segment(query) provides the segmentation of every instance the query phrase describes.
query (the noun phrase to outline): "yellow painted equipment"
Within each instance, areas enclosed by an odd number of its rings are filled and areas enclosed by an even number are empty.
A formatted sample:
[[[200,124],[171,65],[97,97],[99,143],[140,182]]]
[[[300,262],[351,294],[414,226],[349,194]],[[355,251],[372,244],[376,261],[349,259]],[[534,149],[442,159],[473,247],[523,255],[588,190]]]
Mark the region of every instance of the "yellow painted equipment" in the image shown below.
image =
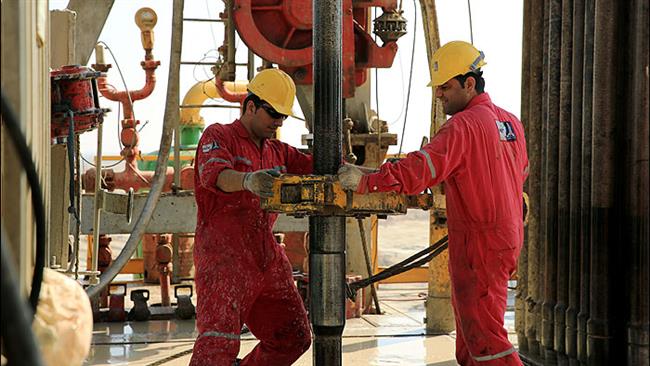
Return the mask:
[[[383,192],[364,194],[359,194],[343,190],[336,176],[284,175],[276,180],[273,187],[273,197],[262,199],[261,204],[263,209],[271,211],[299,217],[307,215],[323,215],[361,217],[370,215],[405,214],[408,208],[428,210],[434,206],[434,202],[445,198],[443,196],[437,197],[428,193],[416,195],[405,195],[392,192]]]

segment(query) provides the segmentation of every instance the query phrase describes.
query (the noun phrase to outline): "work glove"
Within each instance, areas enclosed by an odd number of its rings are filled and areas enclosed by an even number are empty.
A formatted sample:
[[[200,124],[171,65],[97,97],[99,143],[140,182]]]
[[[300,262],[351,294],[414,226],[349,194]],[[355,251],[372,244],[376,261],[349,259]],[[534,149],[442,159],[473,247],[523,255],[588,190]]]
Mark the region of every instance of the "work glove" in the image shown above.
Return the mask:
[[[272,190],[275,179],[281,175],[279,171],[272,169],[263,169],[252,172],[246,173],[243,180],[243,188],[261,197],[269,197],[273,196],[273,190]]]
[[[356,191],[358,187],[359,183],[361,179],[364,174],[361,170],[354,165],[350,164],[345,164],[340,167],[337,174],[342,187],[345,190]]]

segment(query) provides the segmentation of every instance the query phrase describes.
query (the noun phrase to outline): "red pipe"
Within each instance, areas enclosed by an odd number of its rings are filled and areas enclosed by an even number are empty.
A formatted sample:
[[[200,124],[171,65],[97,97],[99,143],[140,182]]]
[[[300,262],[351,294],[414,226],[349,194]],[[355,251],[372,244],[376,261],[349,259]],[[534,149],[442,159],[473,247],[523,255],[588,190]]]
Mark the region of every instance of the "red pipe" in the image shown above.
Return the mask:
[[[146,79],[144,87],[138,90],[126,91],[118,91],[108,82],[106,77],[98,77],[98,88],[101,94],[109,100],[121,103],[124,113],[124,118],[121,122],[122,128],[120,138],[123,148],[119,155],[124,157],[126,163],[124,171],[115,173],[112,169],[105,169],[101,172],[104,179],[101,186],[111,191],[117,188],[125,190],[132,188],[136,191],[143,188],[149,188],[154,174],[154,171],[139,171],[135,161],[140,154],[138,146],[139,140],[139,135],[136,127],[140,122],[134,119],[133,110],[133,102],[146,98],[153,92],[156,82],[155,71],[161,62],[145,58],[140,64],[145,72]],[[93,192],[96,173],[96,169],[90,169],[84,176],[84,188],[89,192]],[[162,191],[170,191],[173,181],[173,168],[168,168],[166,174],[166,181]],[[109,65],[96,65],[107,69]]]
[[[159,235],[158,245],[156,249],[156,259],[158,263],[158,267],[161,293],[161,306],[171,306],[170,297],[170,291],[171,273],[173,269],[172,262],[172,257],[173,253],[172,246],[170,243],[170,239],[169,235]]]
[[[245,99],[249,92],[231,92],[224,87],[224,81],[217,76],[215,79],[215,85],[221,97],[225,100],[229,102],[235,102],[241,105]]]
[[[155,88],[156,81],[155,72],[156,68],[160,65],[160,61],[150,60],[141,61],[141,65],[145,71],[146,78],[144,87],[138,90],[133,90],[128,92],[124,91],[117,91],[114,86],[108,83],[106,77],[101,77],[97,79],[98,83],[98,89],[103,96],[110,100],[122,103],[122,107],[124,112],[124,119],[133,119],[132,105],[131,102],[143,99],[149,96]]]

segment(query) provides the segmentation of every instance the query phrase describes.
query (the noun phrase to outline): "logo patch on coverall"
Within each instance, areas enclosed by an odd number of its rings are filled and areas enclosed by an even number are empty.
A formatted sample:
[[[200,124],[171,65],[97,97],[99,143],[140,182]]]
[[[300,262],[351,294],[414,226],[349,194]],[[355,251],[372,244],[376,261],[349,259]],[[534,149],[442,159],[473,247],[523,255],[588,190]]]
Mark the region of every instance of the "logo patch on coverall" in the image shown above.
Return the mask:
[[[497,128],[499,132],[501,142],[502,141],[516,141],[516,136],[513,128],[511,122],[505,121],[498,121],[497,119],[496,124]]]
[[[215,141],[211,141],[213,142],[207,143],[202,145],[202,152],[204,153],[208,153],[213,150],[219,149],[219,146],[217,142]]]

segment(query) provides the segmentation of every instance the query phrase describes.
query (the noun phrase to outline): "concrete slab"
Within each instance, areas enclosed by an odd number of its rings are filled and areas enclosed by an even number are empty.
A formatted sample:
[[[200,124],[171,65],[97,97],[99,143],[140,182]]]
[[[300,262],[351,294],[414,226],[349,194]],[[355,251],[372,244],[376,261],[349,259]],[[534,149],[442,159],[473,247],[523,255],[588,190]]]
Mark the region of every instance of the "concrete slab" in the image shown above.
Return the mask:
[[[426,283],[417,285],[381,285],[379,293],[381,304],[384,315],[365,315],[361,318],[347,320],[342,339],[343,348],[342,357],[343,365],[413,365],[446,366],[456,365],[454,356],[455,348],[455,332],[445,335],[426,335],[423,320],[425,311],[423,298],[419,295],[426,290]],[[194,341],[198,334],[195,329],[194,320],[176,321],[163,321],[112,323],[100,323],[95,325],[91,353],[84,365],[107,365],[173,366],[188,365]],[[249,333],[242,336],[241,346],[239,356],[244,358],[259,342]],[[509,337],[516,346],[517,339],[514,333],[513,314],[509,311],[506,315],[506,327],[509,331]],[[294,364],[301,366],[313,365],[311,348]]]

